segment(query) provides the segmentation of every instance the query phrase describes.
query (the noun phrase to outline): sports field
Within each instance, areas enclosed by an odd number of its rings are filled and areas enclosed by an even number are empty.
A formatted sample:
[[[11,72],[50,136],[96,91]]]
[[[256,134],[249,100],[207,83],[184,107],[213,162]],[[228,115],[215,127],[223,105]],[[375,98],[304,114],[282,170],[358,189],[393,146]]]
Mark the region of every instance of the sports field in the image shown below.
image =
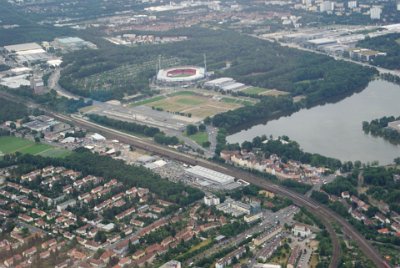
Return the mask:
[[[207,96],[190,91],[182,91],[169,94],[168,96],[156,97],[142,101],[141,104],[146,105],[150,107],[159,108],[165,111],[170,112],[176,112],[190,114],[194,117],[198,118],[203,119],[208,116],[212,116],[216,114],[239,108],[244,105],[240,101],[236,102],[234,101],[230,102],[226,102],[212,97],[213,96]]]
[[[32,141],[26,139],[9,136],[0,137],[0,156],[6,154],[18,152],[26,154],[39,155],[51,157],[64,157],[70,154],[70,151],[63,149],[54,147],[46,144],[36,143]]]

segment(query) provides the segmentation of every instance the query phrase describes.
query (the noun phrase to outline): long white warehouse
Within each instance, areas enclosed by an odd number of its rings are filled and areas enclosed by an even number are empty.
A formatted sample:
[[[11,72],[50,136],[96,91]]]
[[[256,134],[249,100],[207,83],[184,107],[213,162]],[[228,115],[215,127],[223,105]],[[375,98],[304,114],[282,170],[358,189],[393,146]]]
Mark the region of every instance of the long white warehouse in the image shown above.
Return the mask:
[[[234,182],[234,177],[218,172],[198,165],[186,169],[186,172],[190,175],[199,179],[204,180],[210,183],[215,184],[222,185],[226,185]]]

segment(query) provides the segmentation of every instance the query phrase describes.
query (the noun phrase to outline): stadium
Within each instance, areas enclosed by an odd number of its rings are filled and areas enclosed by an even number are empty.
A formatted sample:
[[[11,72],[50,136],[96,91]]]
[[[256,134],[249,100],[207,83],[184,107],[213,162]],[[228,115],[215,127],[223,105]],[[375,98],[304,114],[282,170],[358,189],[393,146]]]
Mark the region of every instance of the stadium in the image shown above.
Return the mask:
[[[174,67],[166,69],[160,69],[158,72],[157,77],[157,81],[167,83],[183,83],[196,81],[205,78],[205,68],[201,67],[191,66],[182,66],[178,67]]]

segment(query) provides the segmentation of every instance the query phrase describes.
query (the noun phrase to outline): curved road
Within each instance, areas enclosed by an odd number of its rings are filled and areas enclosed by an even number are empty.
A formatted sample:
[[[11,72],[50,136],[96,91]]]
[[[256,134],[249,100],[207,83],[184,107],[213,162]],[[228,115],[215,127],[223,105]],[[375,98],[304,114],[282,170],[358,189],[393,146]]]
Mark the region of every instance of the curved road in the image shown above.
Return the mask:
[[[275,184],[260,177],[232,166],[227,167],[210,161],[181,153],[156,144],[148,140],[144,139],[93,123],[76,116],[68,116],[48,111],[48,114],[58,119],[102,134],[110,138],[120,140],[120,141],[154,153],[192,165],[200,165],[238,178],[290,199],[297,205],[305,207],[322,221],[331,237],[333,246],[333,252],[330,267],[338,267],[341,260],[341,250],[338,238],[332,226],[332,222],[339,224],[345,234],[354,240],[362,252],[374,263],[376,267],[388,267],[379,254],[369,242],[362,236],[344,219],[336,213],[305,196],[297,193]],[[18,101],[18,97],[0,91],[0,95],[12,101]],[[24,100],[26,104],[33,106],[39,106],[36,104],[28,103]]]

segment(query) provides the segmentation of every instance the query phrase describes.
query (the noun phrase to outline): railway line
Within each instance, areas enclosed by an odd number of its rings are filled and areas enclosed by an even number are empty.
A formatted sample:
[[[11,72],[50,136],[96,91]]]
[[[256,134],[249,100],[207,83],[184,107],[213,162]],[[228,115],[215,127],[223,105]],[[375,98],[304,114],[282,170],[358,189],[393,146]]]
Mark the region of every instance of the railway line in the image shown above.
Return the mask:
[[[331,210],[307,197],[282,187],[253,174],[247,172],[235,167],[226,167],[204,159],[181,153],[166,147],[156,144],[151,141],[142,138],[93,123],[77,116],[68,116],[61,114],[47,111],[48,115],[52,116],[59,120],[73,124],[101,134],[109,138],[118,140],[144,150],[176,160],[191,165],[200,165],[235,177],[290,199],[298,206],[303,206],[320,219],[324,225],[332,240],[333,249],[330,267],[338,267],[341,261],[341,249],[338,237],[333,227],[332,223],[334,222],[341,226],[343,232],[355,242],[363,253],[373,262],[376,267],[389,267],[372,245],[362,236],[343,218]],[[1,91],[0,96],[15,102],[20,100],[16,97]],[[35,106],[39,105],[23,100],[26,105]]]

